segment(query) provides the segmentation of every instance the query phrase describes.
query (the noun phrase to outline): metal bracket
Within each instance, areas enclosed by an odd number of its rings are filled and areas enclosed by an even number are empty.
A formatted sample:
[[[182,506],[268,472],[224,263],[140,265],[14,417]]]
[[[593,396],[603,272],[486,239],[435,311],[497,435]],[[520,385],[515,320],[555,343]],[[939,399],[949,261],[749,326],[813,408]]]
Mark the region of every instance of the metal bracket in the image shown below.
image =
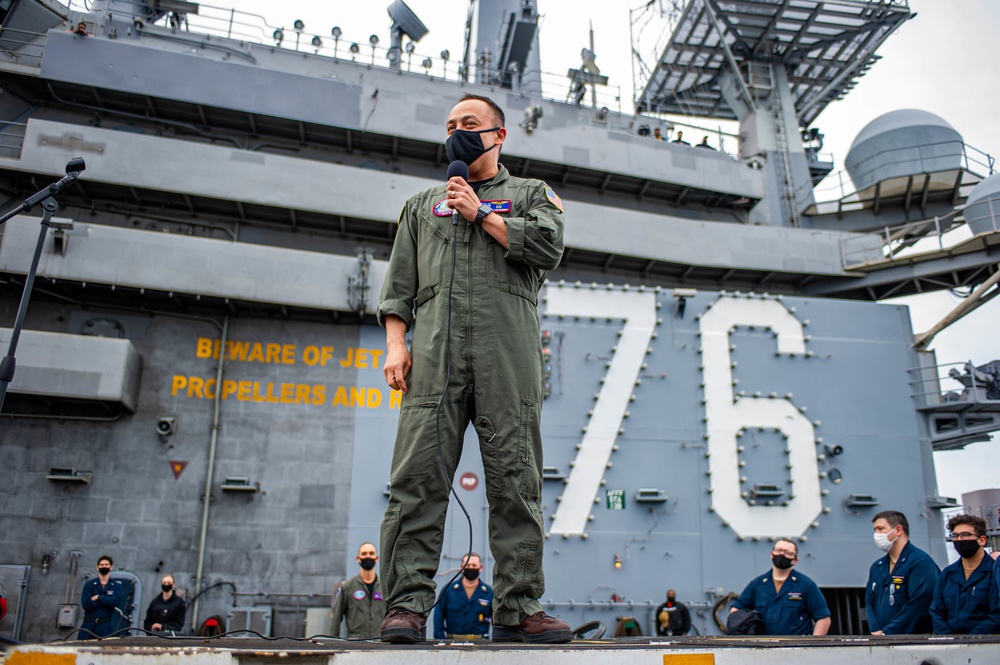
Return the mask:
[[[370,270],[373,259],[373,250],[366,248],[358,248],[358,270],[356,274],[348,277],[347,294],[348,305],[360,315],[365,314],[368,309],[371,288],[369,278]]]

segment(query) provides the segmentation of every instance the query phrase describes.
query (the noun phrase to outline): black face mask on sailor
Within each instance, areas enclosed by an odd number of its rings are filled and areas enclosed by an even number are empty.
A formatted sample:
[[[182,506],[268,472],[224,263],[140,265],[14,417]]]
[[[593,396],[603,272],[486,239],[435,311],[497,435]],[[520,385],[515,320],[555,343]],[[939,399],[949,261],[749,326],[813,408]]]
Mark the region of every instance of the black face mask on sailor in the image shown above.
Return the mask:
[[[502,127],[495,127],[476,131],[455,129],[445,142],[446,153],[449,161],[462,161],[469,166],[488,151],[498,147],[498,143],[485,149],[480,134],[497,131]]]

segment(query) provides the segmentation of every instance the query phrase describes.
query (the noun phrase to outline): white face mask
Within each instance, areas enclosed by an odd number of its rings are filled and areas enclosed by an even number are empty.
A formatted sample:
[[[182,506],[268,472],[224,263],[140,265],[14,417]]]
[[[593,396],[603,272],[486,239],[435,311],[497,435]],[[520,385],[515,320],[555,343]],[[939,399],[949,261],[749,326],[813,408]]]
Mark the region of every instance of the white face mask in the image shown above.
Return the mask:
[[[892,548],[894,541],[889,540],[888,534],[878,533],[877,532],[873,534],[875,544],[882,552],[888,552]]]

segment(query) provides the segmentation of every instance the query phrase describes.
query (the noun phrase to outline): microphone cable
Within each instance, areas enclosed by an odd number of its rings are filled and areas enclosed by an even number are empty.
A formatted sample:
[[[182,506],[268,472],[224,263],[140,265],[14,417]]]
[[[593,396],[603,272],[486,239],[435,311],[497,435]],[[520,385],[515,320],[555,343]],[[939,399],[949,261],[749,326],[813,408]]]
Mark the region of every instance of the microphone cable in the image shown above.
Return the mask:
[[[444,385],[435,410],[436,430],[436,444],[443,478],[449,485],[449,493],[453,496],[466,518],[469,532],[469,546],[465,553],[473,552],[473,526],[470,514],[455,489],[453,479],[449,480],[446,463],[443,452],[441,433],[441,411],[450,384],[451,368],[452,291],[457,264],[457,231],[459,212],[453,208],[452,221],[453,226],[451,268],[448,289],[448,296],[445,353],[446,351],[446,373]],[[448,179],[455,176],[462,177],[467,183],[469,173],[467,164],[456,159],[449,165],[447,173]],[[444,595],[444,591],[457,579],[462,576],[469,562],[467,557],[455,574],[442,588],[442,592],[428,611],[428,614],[439,604]],[[456,471],[459,463],[456,459]]]

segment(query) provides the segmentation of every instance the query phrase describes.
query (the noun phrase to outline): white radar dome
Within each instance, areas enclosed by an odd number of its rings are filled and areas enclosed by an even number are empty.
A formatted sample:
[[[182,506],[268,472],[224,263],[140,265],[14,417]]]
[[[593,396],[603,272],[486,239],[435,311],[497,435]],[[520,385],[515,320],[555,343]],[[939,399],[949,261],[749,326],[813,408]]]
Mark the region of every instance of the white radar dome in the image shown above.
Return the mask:
[[[978,183],[969,194],[964,211],[964,217],[972,233],[977,234],[988,231],[1000,230],[1000,173],[995,173]]]
[[[964,144],[962,136],[943,119],[933,113],[916,109],[903,109],[887,113],[873,120],[857,135],[846,157],[845,166],[858,191],[862,191],[880,182],[896,179],[957,169],[961,167]]]

